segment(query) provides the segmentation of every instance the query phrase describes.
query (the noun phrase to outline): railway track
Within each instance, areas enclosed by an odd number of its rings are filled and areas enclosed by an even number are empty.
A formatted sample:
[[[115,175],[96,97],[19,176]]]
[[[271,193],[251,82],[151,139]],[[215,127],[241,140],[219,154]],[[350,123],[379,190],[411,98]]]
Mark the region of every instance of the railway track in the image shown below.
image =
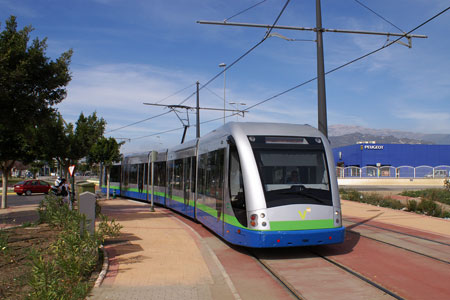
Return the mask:
[[[344,218],[345,223],[353,225],[347,226],[347,233],[360,235],[371,240],[381,243],[407,251],[441,262],[446,264],[450,264],[450,244],[445,242],[421,236],[371,224],[361,224]],[[371,230],[375,228],[376,232],[369,232],[362,230],[356,230],[352,229],[360,226],[367,227]],[[379,231],[386,232],[389,236],[387,239],[383,234],[380,239]]]
[[[431,239],[420,236],[407,233],[391,229],[376,225],[359,222],[352,221],[348,219],[344,218],[343,219],[344,222],[355,224],[347,227],[347,230],[349,227],[352,228],[357,226],[353,226],[355,225],[360,226],[365,226],[375,228],[394,233],[419,239],[447,246],[450,246],[450,243],[448,243]]]
[[[292,283],[286,277],[282,275],[283,270],[280,270],[280,265],[274,267],[273,259],[267,259],[261,258],[254,250],[249,250],[249,254],[253,256],[257,262],[279,282],[283,286],[290,292],[293,298],[303,300],[312,299],[315,297],[309,297],[304,295],[301,290]],[[389,290],[367,277],[354,271],[338,262],[319,253],[309,248],[306,251],[323,260],[335,267],[336,267],[348,274],[354,278],[368,284],[380,292],[380,295],[389,295],[386,297],[380,297],[388,299],[392,298],[400,300],[406,299]],[[324,294],[318,297],[325,299],[329,298],[340,299],[333,295]],[[287,264],[293,264],[290,259],[279,259]],[[350,293],[344,296],[344,298],[350,297]],[[373,290],[371,293],[373,296]]]
[[[280,289],[288,299],[331,299],[335,300],[346,299],[445,299],[450,293],[450,287],[445,283],[450,281],[449,259],[437,259],[432,251],[437,249],[442,253],[449,252],[444,237],[435,236],[407,229],[391,227],[387,228],[372,225],[368,227],[360,225],[351,227],[344,243],[311,247],[300,247],[268,249],[250,249],[226,245],[212,238],[209,242],[218,256],[243,299],[249,299],[255,295],[269,299],[278,299],[269,295],[269,290]],[[412,241],[422,250],[403,245]],[[360,233],[360,231],[377,230],[375,238],[366,232]],[[249,280],[248,273],[257,274],[254,281]],[[202,226],[192,224],[199,230],[206,231]],[[261,278],[266,278],[261,287]],[[424,252],[430,250],[430,255]]]
[[[419,266],[426,266],[431,278],[437,269],[445,275],[450,265],[450,244],[446,242],[444,238],[434,237],[425,233],[411,231],[403,232],[394,228],[386,228],[378,225],[362,223],[343,219],[347,224],[347,232],[348,238],[344,244],[301,248],[270,250],[262,250],[254,249],[249,251],[256,261],[297,299],[318,299],[337,298],[331,291],[323,291],[319,288],[313,290],[308,286],[309,282],[316,280],[327,285],[329,278],[324,277],[324,273],[331,271],[339,277],[340,282],[348,282],[350,286],[355,285],[355,281],[359,281],[369,285],[370,289],[366,288],[369,295],[360,294],[359,297],[355,297],[349,289],[345,291],[346,297],[377,299],[410,299],[412,294],[405,292],[405,286],[399,283],[393,283],[388,279],[392,276],[407,278],[415,269],[408,269],[412,262]],[[302,277],[306,283],[296,281],[294,274],[300,275],[307,268],[310,278]],[[374,261],[385,266],[384,273],[369,264]],[[394,274],[399,270],[399,265],[408,266],[402,270],[407,273]],[[411,275],[409,285],[413,286],[418,284]],[[338,271],[330,269],[330,265],[346,274],[337,275]],[[313,260],[314,264],[309,264],[307,260]],[[390,264],[396,265],[390,270]],[[397,264],[399,260],[403,260],[401,264]],[[320,273],[320,269],[328,270]],[[378,252],[386,253],[380,256]],[[360,261],[355,264],[355,259]],[[387,255],[392,252],[393,256]],[[421,271],[426,269],[417,269]]]

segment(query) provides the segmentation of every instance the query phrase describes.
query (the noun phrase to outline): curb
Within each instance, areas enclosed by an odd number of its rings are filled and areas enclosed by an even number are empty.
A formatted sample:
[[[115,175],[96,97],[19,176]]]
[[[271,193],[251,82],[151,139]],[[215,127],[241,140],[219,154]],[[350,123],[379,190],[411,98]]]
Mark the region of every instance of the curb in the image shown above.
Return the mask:
[[[96,288],[100,287],[105,277],[109,267],[109,260],[107,252],[104,247],[105,246],[101,245],[100,248],[103,252],[103,262],[102,269],[96,281],[95,280],[94,288]]]

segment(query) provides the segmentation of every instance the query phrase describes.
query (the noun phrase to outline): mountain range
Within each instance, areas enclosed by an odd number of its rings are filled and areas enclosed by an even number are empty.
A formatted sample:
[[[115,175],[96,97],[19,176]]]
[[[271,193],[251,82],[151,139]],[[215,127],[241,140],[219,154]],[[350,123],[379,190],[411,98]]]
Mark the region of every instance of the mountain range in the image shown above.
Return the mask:
[[[355,144],[362,141],[375,141],[376,143],[395,144],[450,144],[450,134],[428,134],[395,130],[387,129],[372,129],[359,126],[339,125],[332,125],[328,127],[329,139],[333,148]]]

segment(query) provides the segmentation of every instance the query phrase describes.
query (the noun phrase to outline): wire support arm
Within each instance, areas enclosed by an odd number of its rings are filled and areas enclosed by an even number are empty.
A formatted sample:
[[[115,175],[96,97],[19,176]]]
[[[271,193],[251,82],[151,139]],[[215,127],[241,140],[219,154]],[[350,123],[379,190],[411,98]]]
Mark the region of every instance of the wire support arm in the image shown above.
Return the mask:
[[[262,28],[271,29],[269,28],[278,29],[290,30],[305,31],[310,31],[314,32],[318,30],[316,28],[306,27],[287,26],[281,25],[258,24],[246,23],[231,22],[215,21],[211,21],[201,20],[196,22],[200,24],[219,25],[234,26],[249,27]],[[321,31],[325,32],[344,33],[360,34],[379,35],[400,37],[415,38],[426,38],[429,36],[423,35],[411,34],[399,33],[381,32],[365,31],[357,30],[335,29],[331,29],[321,28]]]

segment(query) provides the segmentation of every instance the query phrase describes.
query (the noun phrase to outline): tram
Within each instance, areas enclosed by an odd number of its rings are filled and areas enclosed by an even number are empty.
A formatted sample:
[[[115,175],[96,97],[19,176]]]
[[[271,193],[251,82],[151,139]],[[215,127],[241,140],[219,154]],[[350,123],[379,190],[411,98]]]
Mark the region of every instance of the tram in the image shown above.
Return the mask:
[[[264,123],[246,123],[230,122],[202,137],[163,151],[159,151],[157,155],[151,155],[152,151],[127,156],[118,164],[111,167],[110,184],[110,193],[141,200],[149,201],[153,189],[153,201],[174,210],[201,223],[225,240],[233,244],[256,248],[304,246],[340,243],[344,240],[345,229],[342,224],[341,209],[332,151],[326,137],[316,129],[308,125]],[[106,193],[106,186],[102,186],[102,190]]]

